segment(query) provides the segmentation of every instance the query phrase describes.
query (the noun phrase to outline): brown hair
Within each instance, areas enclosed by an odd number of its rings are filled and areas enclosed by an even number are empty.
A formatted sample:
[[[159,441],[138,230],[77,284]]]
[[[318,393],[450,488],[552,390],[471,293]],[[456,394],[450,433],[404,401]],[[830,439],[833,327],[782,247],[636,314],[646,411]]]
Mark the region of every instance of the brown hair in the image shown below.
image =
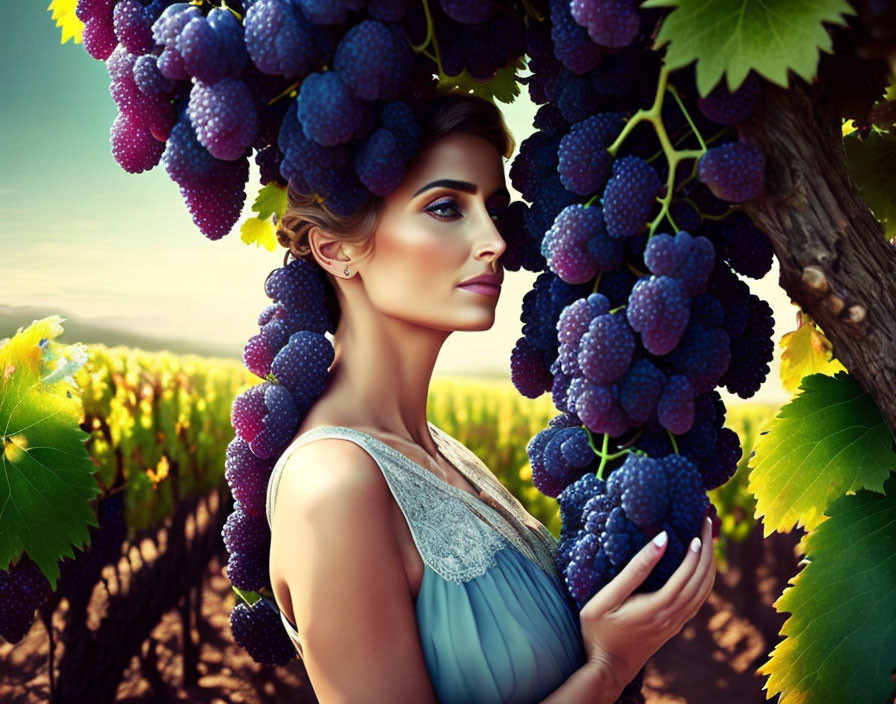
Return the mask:
[[[297,259],[303,259],[317,266],[308,241],[308,232],[314,225],[350,244],[369,248],[384,206],[384,199],[372,193],[355,214],[347,217],[333,214],[316,194],[301,194],[290,181],[287,191],[287,208],[276,224],[276,235],[279,243],[288,250],[284,257],[284,266],[290,253]],[[431,95],[410,104],[421,126],[421,137],[419,151],[432,142],[449,134],[459,132],[481,137],[493,144],[501,155],[509,159],[516,145],[498,107],[490,101],[470,94],[449,93]],[[335,302],[335,292],[330,290],[331,282],[327,277],[328,297],[331,302]],[[338,324],[338,306],[332,303],[330,308]]]

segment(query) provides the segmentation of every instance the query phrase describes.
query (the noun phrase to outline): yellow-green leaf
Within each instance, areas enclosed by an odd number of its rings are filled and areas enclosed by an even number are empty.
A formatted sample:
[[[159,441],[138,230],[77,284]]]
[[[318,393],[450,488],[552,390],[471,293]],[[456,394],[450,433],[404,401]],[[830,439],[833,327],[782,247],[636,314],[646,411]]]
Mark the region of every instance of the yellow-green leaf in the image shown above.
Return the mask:
[[[82,43],[84,25],[75,13],[77,4],[77,0],[52,0],[47,8],[51,13],[51,19],[55,21],[57,27],[61,27],[61,44],[65,44],[70,38],[75,43]]]
[[[839,372],[833,378],[819,373],[804,377],[800,387],[801,393],[780,409],[778,415],[767,423],[757,440],[749,477],[749,489],[756,497],[756,518],[763,516],[764,532],[767,537],[772,531],[787,532],[796,524],[812,530],[824,519],[824,512],[831,502],[846,492],[865,488],[880,492],[889,472],[896,470],[896,454],[892,453],[893,434],[870,395],[864,392],[847,372]]]
[[[99,525],[88,502],[101,492],[93,476],[98,468],[90,459],[84,444],[89,435],[80,428],[82,406],[72,374],[87,361],[86,348],[82,345],[63,346],[53,341],[62,332],[61,317],[52,315],[21,330],[0,348],[0,527],[0,569],[5,569],[25,551],[40,568],[54,589],[59,576],[58,560],[64,555],[74,557],[71,546],[80,546],[90,539],[88,527]]]
[[[891,474],[884,486],[884,494],[863,490],[838,498],[825,513],[829,518],[806,536],[807,564],[775,603],[777,611],[792,613],[780,630],[785,639],[777,645],[759,672],[767,676],[767,699],[780,692],[779,704],[879,704],[892,700],[894,687],[892,673],[896,667],[896,506],[896,475]]]
[[[768,80],[786,88],[789,84],[788,70],[810,82],[815,75],[819,58],[819,50],[832,53],[832,39],[823,23],[846,24],[842,15],[854,15],[855,11],[846,0],[773,0],[766,2],[751,0],[648,0],[640,5],[645,8],[673,7],[673,11],[664,19],[655,42],[655,49],[668,43],[665,63],[672,71],[696,61],[696,83],[700,95],[705,97],[723,77],[727,76],[727,87],[731,92],[738,87],[752,69]]]
[[[256,244],[256,246],[263,246],[270,251],[274,251],[278,244],[276,238],[271,216],[275,213],[279,219],[287,208],[287,190],[273,181],[261,188],[251,209],[259,215],[247,219],[240,227],[241,239],[246,244]]]
[[[783,348],[780,370],[780,376],[782,384],[786,390],[792,393],[797,389],[803,377],[816,373],[833,375],[840,371],[847,371],[838,360],[832,358],[832,345],[818,328],[810,321],[804,321],[797,330],[782,335],[779,345]]]

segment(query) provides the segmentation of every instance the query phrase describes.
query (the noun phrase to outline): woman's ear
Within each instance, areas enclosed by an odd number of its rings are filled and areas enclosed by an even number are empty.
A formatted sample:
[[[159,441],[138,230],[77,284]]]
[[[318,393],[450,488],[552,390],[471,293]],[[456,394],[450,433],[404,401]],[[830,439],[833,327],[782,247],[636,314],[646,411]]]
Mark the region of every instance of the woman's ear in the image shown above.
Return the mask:
[[[345,250],[344,243],[338,238],[327,233],[316,224],[308,230],[308,239],[309,245],[318,264],[327,271],[335,276],[340,276],[344,268],[351,258]]]

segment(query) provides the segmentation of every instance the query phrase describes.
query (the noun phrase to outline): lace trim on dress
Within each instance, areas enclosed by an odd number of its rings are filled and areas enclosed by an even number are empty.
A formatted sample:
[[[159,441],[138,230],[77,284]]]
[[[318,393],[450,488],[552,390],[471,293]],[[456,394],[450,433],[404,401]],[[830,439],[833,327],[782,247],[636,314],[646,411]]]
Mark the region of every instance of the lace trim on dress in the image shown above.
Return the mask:
[[[269,524],[281,471],[290,453],[303,444],[322,437],[338,437],[349,438],[362,446],[378,461],[384,452],[393,462],[378,462],[397,503],[406,517],[413,538],[423,561],[444,579],[460,584],[481,575],[496,564],[495,553],[509,543],[528,559],[538,566],[562,589],[562,584],[555,565],[556,540],[546,528],[529,514],[518,500],[497,480],[474,453],[429,422],[441,452],[478,490],[483,490],[494,499],[497,507],[445,481],[382,441],[362,431],[342,426],[318,426],[303,434],[281,455],[269,479],[266,508]],[[445,493],[455,500],[445,501]]]

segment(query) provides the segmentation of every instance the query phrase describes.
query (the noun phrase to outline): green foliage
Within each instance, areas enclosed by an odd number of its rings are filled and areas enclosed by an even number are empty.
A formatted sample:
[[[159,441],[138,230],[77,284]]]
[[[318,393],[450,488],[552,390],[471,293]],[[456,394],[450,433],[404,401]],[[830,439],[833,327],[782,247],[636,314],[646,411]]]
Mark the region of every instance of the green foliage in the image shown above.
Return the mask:
[[[100,492],[94,477],[97,467],[90,459],[84,444],[88,435],[78,425],[83,410],[71,375],[86,362],[86,349],[81,345],[65,346],[52,341],[63,332],[60,316],[51,316],[22,329],[0,348],[0,497],[0,569],[7,569],[25,550],[55,588],[59,575],[58,561],[62,555],[74,557],[71,545],[82,547],[89,539],[88,527],[99,525],[88,502]]]
[[[850,175],[857,185],[863,198],[883,226],[885,237],[890,238],[896,236],[896,134],[872,130],[864,141],[855,133],[843,138]]]
[[[137,349],[92,345],[87,365],[75,377],[83,389],[85,424],[91,431],[90,454],[100,468],[100,479],[106,488],[126,483],[125,512],[130,534],[159,525],[174,509],[177,498],[200,494],[221,484],[227,445],[235,434],[229,419],[233,397],[260,380],[237,361],[166,353],[152,353]]]
[[[833,377],[816,373],[803,379],[800,394],[782,408],[758,439],[749,486],[757,499],[757,517],[764,515],[765,536],[776,530],[786,533],[795,523],[812,531],[823,519],[824,512],[831,502],[845,492],[863,488],[881,491],[888,474],[896,468],[896,456],[892,451],[893,435],[874,402],[847,373],[841,372]]]
[[[774,605],[779,611],[792,613],[780,631],[786,637],[774,650],[759,672],[770,676],[766,686],[768,698],[781,691],[780,703],[839,704],[843,702],[876,704],[892,700],[894,688],[891,673],[896,666],[896,572],[893,548],[896,543],[896,475],[891,474],[884,485],[884,494],[860,489],[853,495],[842,496],[832,503],[826,512],[827,519],[806,537],[807,563]]]
[[[524,69],[526,65],[521,57],[514,62],[497,70],[494,78],[486,82],[482,82],[475,79],[467,72],[466,68],[459,74],[450,77],[440,72],[439,79],[439,88],[454,91],[473,94],[491,101],[500,101],[506,103],[512,103],[520,93],[517,71]]]
[[[683,67],[696,60],[696,85],[701,96],[705,96],[726,75],[728,90],[736,90],[752,68],[764,78],[785,88],[789,86],[788,69],[807,81],[812,80],[818,66],[819,50],[832,53],[832,39],[823,23],[846,24],[842,16],[856,13],[846,0],[791,0],[767,3],[744,0],[648,0],[640,5],[645,8],[672,7],[673,11],[663,20],[654,48],[659,48],[668,43],[665,62],[671,71]]]
[[[270,182],[261,188],[252,206],[252,210],[259,214],[245,220],[240,229],[242,241],[247,244],[254,244],[265,247],[269,251],[273,251],[277,245],[274,227],[271,220],[272,215],[276,214],[279,218],[285,212],[287,205],[287,189],[274,182]]]

